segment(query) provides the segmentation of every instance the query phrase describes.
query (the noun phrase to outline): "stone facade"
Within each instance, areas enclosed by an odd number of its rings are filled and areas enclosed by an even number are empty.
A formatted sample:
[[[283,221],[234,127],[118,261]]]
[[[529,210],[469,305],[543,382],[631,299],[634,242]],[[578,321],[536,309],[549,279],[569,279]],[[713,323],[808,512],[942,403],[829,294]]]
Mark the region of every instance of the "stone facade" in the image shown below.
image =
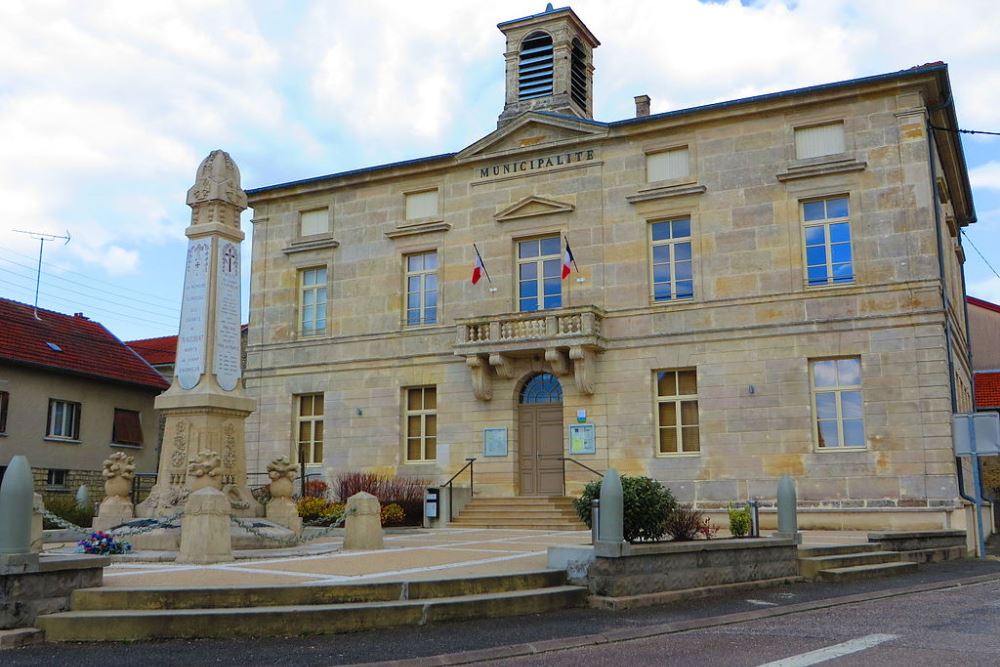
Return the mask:
[[[555,374],[563,388],[563,451],[567,451],[566,428],[582,419],[596,428],[596,452],[572,457],[593,468],[649,475],[666,482],[681,501],[711,508],[754,497],[773,499],[780,475],[796,476],[801,503],[841,510],[915,508],[937,512],[924,528],[949,523],[946,511],[960,506],[949,416],[969,386],[958,228],[970,219],[969,184],[956,135],[941,133],[931,143],[926,124],[955,124],[952,110],[928,111],[949,96],[946,66],[937,66],[610,123],[528,110],[459,153],[250,190],[254,232],[246,391],[258,400],[258,413],[247,421],[248,469],[260,471],[276,456],[296,456],[297,395],[322,394],[324,431],[322,465],[327,471],[368,470],[418,476],[441,483],[474,456],[476,494],[500,496],[519,494],[518,396],[528,377],[540,372]],[[831,357],[860,360],[865,446],[823,449],[817,441],[810,363]],[[831,196],[848,198],[854,279],[843,284],[808,285],[802,203]],[[561,308],[519,313],[516,247],[520,239],[559,235],[573,246],[574,270],[561,284]],[[659,455],[655,371],[695,369],[699,452]],[[694,298],[665,301],[654,300],[650,225],[672,219],[689,219]],[[433,461],[407,462],[406,389],[436,387],[437,449]],[[406,256],[436,251],[438,302],[435,323],[407,327]],[[304,269],[326,269],[325,330],[303,336],[299,280]],[[798,160],[795,130],[826,123],[843,123],[843,152]],[[647,154],[685,146],[689,175],[647,183]],[[439,215],[406,220],[406,194],[437,188]],[[300,215],[318,209],[328,210],[329,233],[300,237]],[[507,456],[484,457],[483,428],[507,428]],[[565,493],[572,496],[593,476],[580,466],[565,463]],[[472,285],[476,243],[492,280]],[[556,15],[537,19],[539,28],[574,29]]]

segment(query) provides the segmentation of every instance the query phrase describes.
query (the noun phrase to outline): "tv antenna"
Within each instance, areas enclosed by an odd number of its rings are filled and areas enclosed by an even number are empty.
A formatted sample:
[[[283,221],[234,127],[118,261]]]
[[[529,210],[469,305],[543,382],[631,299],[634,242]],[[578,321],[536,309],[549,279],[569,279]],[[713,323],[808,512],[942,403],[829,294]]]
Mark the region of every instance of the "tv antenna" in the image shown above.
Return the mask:
[[[32,239],[40,241],[40,246],[38,262],[38,266],[36,274],[36,285],[34,303],[34,316],[36,320],[40,320],[37,312],[41,269],[44,244],[47,241],[64,240],[64,245],[68,244],[71,239],[68,229],[65,236],[62,236],[27,230],[16,230],[15,228],[14,232],[28,235]]]

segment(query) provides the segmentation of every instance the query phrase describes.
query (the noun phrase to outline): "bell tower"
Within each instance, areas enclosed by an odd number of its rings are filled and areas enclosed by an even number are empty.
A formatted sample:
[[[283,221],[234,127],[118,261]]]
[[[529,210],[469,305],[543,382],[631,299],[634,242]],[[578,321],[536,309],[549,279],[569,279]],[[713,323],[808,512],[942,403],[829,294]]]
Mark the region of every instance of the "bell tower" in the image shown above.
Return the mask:
[[[593,51],[600,43],[570,7],[554,9],[551,2],[542,13],[500,23],[498,27],[506,38],[506,86],[505,105],[497,124],[501,127],[524,112],[531,111],[548,111],[589,119],[593,119]]]

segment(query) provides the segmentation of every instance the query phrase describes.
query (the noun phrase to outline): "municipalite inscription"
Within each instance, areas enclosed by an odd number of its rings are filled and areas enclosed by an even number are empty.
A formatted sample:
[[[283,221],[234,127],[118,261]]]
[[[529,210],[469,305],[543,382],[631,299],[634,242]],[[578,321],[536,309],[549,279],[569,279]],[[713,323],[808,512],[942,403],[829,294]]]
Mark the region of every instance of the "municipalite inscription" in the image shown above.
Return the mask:
[[[506,175],[518,174],[574,164],[582,162],[593,161],[595,157],[594,149],[555,154],[550,156],[496,164],[479,168],[479,178],[487,178]]]

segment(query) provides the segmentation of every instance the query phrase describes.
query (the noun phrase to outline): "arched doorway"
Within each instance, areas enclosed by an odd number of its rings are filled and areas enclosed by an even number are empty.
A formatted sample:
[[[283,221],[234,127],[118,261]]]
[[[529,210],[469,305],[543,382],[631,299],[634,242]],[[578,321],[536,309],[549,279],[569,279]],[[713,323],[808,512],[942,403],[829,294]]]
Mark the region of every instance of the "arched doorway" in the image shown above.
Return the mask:
[[[519,437],[518,466],[520,496],[562,496],[564,492],[563,437],[563,395],[561,385],[556,377],[548,373],[540,373],[528,379],[519,393],[518,420]]]

